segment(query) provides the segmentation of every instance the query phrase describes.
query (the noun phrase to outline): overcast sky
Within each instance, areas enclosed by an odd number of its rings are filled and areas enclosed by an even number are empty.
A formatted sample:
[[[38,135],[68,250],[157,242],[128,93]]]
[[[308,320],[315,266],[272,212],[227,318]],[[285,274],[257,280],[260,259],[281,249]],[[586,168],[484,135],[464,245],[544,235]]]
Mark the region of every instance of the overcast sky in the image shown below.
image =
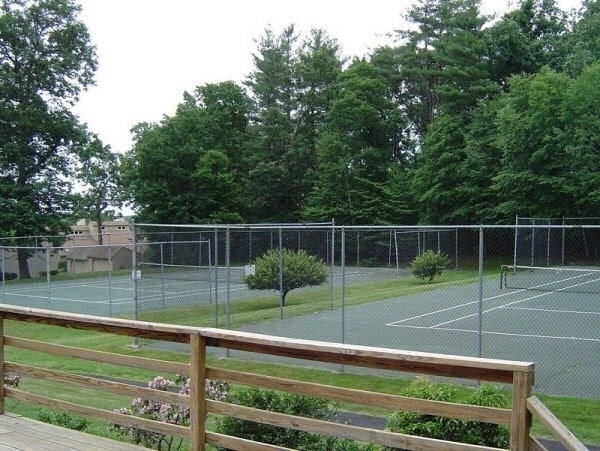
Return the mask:
[[[79,0],[83,8],[81,18],[87,25],[92,42],[96,46],[99,64],[96,74],[96,84],[83,93],[75,113],[115,151],[124,152],[131,147],[130,130],[137,122],[157,122],[165,115],[172,115],[185,90],[192,91],[196,86],[229,80],[242,81],[252,70],[252,54],[256,49],[256,41],[269,24],[277,34],[287,25],[294,23],[298,32],[307,32],[312,28],[323,28],[340,43],[344,56],[365,56],[373,48],[394,42],[387,34],[401,27],[412,0],[306,0],[295,2],[280,0]],[[504,0],[483,0],[484,13],[501,13],[517,3]],[[580,0],[559,0],[558,4],[565,10],[580,5]]]

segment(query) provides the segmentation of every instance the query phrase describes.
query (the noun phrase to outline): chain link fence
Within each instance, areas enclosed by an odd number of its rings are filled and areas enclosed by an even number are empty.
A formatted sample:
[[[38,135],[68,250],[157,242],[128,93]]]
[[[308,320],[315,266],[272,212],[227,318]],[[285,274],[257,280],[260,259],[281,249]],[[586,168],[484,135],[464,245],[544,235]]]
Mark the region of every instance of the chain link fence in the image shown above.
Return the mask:
[[[548,219],[518,218],[514,226],[343,227],[332,224],[231,225],[189,226],[134,224],[130,244],[67,248],[49,244],[24,248],[6,243],[0,248],[3,302],[91,314],[115,316],[158,322],[232,329],[289,337],[412,350],[536,362],[536,392],[579,397],[600,398],[597,376],[600,360],[600,225],[573,218]],[[417,279],[411,272],[411,261],[429,251],[446,254],[450,263],[433,281]],[[305,254],[320,262],[327,278],[317,283],[291,283],[296,265],[288,252]],[[250,289],[246,277],[257,274],[267,255],[273,256],[268,288]],[[20,252],[27,256],[30,279],[22,278],[18,262]],[[148,346],[165,346],[158,343],[141,343]],[[241,352],[232,357],[247,358]]]

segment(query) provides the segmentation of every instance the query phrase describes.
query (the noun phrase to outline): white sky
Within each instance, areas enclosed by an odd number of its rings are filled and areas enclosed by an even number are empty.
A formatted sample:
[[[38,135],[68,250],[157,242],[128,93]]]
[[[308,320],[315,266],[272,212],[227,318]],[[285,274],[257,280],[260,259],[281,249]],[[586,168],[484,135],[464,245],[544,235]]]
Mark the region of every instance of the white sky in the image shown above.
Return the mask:
[[[86,23],[97,52],[99,65],[96,74],[96,84],[83,93],[75,110],[84,123],[115,151],[124,152],[131,147],[130,130],[136,123],[160,121],[163,115],[172,115],[184,92],[193,90],[196,86],[230,80],[241,82],[252,70],[252,54],[256,49],[256,41],[270,24],[277,35],[287,25],[294,22],[297,32],[307,33],[311,28],[325,28],[330,36],[337,39],[345,56],[364,56],[373,48],[394,42],[385,34],[402,27],[403,19],[413,0],[305,0],[294,2],[283,0],[80,0],[83,10],[80,18]],[[518,2],[503,0],[483,0],[483,11],[487,13],[502,12]],[[558,4],[565,10],[579,5],[581,0],[558,0]]]

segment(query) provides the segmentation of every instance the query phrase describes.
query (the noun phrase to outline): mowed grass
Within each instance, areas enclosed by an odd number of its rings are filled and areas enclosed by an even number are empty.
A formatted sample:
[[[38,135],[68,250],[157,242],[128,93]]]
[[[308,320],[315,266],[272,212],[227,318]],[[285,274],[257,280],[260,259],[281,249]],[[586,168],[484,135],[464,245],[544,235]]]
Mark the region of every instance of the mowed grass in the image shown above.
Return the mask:
[[[193,305],[139,313],[140,320],[154,322],[165,322],[202,327],[224,327],[237,328],[244,325],[279,319],[281,314],[280,300],[278,291],[273,291],[264,295],[245,299],[234,299],[229,304],[229,323],[227,323],[227,306],[222,298],[218,304],[216,313],[214,304]],[[344,304],[348,306],[368,303],[435,290],[450,286],[477,283],[478,277],[476,270],[459,270],[455,271],[445,271],[430,283],[411,277],[398,277],[393,279],[369,281],[354,285],[348,284],[344,291]],[[284,314],[288,318],[341,307],[341,288],[324,285],[317,288],[313,287],[291,291],[285,299]],[[496,273],[485,277],[497,277]]]

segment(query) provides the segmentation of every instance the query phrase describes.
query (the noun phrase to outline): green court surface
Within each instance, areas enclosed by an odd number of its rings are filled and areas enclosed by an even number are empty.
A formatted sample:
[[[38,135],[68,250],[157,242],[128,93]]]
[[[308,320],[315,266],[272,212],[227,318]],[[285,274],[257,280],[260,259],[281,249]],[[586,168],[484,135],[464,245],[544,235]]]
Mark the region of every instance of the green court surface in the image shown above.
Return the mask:
[[[244,327],[246,331],[282,336],[419,351],[536,362],[536,391],[551,394],[600,398],[598,379],[600,364],[600,303],[597,295],[564,292],[500,289],[496,280],[487,280],[483,287],[483,302],[478,301],[478,284],[448,287],[443,289],[332,310]]]
[[[335,308],[294,317],[287,318],[283,307],[283,319],[244,326],[244,330],[272,335],[410,350],[536,362],[536,391],[541,393],[600,398],[598,379],[600,364],[600,296],[589,288],[595,281],[586,282],[586,293],[570,289],[580,287],[582,280],[564,281],[557,285],[544,285],[544,290],[533,290],[500,288],[498,279],[484,281],[481,303],[478,284],[444,286],[439,289],[350,306],[341,306],[340,290],[336,288]],[[110,279],[94,278],[47,283],[7,283],[2,285],[1,299],[3,303],[95,315],[135,318],[136,313],[149,310],[167,311],[177,307],[217,302],[222,306],[228,297],[232,304],[258,296],[264,296],[265,292],[251,291],[237,281],[228,287],[222,280],[215,285],[205,280],[159,280],[142,276],[135,285],[130,276],[121,276]],[[366,268],[349,268],[343,276],[335,274],[333,286],[339,287],[343,279],[347,286],[359,287],[365,283],[399,276],[396,270]]]

